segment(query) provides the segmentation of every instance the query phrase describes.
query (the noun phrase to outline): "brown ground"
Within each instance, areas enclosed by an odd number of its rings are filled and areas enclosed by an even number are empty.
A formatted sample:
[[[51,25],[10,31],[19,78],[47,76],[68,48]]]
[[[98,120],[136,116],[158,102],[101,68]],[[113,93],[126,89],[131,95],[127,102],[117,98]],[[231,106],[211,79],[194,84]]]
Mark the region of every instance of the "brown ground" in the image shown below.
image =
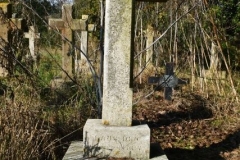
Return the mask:
[[[134,108],[133,119],[139,121],[142,123],[147,123],[151,129],[151,141],[159,143],[163,149],[169,160],[240,160],[240,108],[234,100],[228,100],[221,98],[211,98],[206,99],[195,93],[190,93],[186,95],[176,96],[172,102],[168,102],[164,101],[161,95],[161,92],[155,92],[153,95],[140,101]],[[136,92],[134,97],[137,97]]]

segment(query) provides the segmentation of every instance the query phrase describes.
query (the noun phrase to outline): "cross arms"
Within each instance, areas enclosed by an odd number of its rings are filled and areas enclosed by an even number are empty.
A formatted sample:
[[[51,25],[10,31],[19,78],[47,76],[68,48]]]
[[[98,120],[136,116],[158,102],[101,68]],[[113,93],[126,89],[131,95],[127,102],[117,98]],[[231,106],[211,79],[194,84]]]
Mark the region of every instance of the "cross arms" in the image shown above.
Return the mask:
[[[69,28],[68,27],[72,29],[73,30],[87,30],[87,24],[86,20],[78,19],[74,19],[70,22],[65,22],[61,19],[49,19],[49,26],[53,28],[53,29],[57,29],[61,30],[65,28]]]

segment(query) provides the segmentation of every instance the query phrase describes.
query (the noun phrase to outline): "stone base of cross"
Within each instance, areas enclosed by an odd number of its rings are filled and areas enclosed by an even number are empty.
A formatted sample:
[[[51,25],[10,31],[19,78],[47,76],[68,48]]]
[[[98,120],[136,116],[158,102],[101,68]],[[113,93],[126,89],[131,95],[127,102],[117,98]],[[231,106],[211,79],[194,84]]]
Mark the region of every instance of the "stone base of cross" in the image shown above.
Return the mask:
[[[160,87],[164,88],[164,99],[169,101],[173,100],[172,99],[173,88],[177,86],[178,85],[184,84],[188,84],[190,79],[178,78],[174,75],[174,69],[173,71],[174,65],[174,63],[167,63],[166,66],[166,71],[164,76],[160,77],[157,76],[153,77],[149,77],[148,80],[148,84],[154,85],[156,86],[155,90],[156,90]]]

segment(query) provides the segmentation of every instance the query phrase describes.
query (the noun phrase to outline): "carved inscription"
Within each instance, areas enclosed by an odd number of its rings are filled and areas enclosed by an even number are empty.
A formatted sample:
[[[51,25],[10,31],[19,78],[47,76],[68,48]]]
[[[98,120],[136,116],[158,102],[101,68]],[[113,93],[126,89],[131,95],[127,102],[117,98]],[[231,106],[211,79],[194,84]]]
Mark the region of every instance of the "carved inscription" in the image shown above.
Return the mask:
[[[123,136],[114,136],[110,135],[98,136],[97,135],[93,138],[93,142],[97,143],[98,145],[98,147],[102,148],[104,150],[109,151],[109,149],[113,150],[117,152],[118,151],[128,152],[129,153],[134,150],[135,152],[137,149],[138,153],[138,154],[144,152],[143,150],[142,152],[142,147],[139,146],[137,142],[138,142],[140,138],[139,137]]]
[[[134,142],[139,140],[139,138],[137,137],[123,136],[113,136],[109,135],[107,136],[100,136],[102,137],[96,136],[95,135],[94,140],[101,141],[117,141],[130,142]]]

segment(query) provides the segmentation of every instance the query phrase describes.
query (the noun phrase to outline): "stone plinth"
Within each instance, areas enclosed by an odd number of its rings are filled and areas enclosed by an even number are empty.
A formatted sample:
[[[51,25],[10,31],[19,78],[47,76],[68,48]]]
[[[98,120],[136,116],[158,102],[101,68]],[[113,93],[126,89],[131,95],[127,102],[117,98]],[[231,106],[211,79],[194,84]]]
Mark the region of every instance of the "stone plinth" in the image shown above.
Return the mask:
[[[141,125],[129,127],[123,126],[108,126],[102,124],[100,119],[88,119],[84,127],[84,135],[83,139],[84,143],[84,156],[89,157],[94,157],[105,158],[109,157],[120,158],[126,157],[124,158],[143,159],[149,159],[150,155],[150,128],[146,125]]]
[[[65,155],[62,160],[78,160],[83,159],[83,143],[80,141],[75,141],[73,142],[72,142],[67,151]]]
[[[83,145],[83,141],[73,141],[69,147],[67,151],[62,160],[87,160],[85,159],[92,160],[97,160],[100,158],[95,157],[91,157],[85,158],[83,156],[83,150],[84,152]],[[151,143],[153,144],[150,144],[150,159],[148,160],[168,160],[167,156],[164,153],[159,144],[155,143]],[[102,160],[106,160],[107,158],[106,159],[102,158],[101,159]]]

